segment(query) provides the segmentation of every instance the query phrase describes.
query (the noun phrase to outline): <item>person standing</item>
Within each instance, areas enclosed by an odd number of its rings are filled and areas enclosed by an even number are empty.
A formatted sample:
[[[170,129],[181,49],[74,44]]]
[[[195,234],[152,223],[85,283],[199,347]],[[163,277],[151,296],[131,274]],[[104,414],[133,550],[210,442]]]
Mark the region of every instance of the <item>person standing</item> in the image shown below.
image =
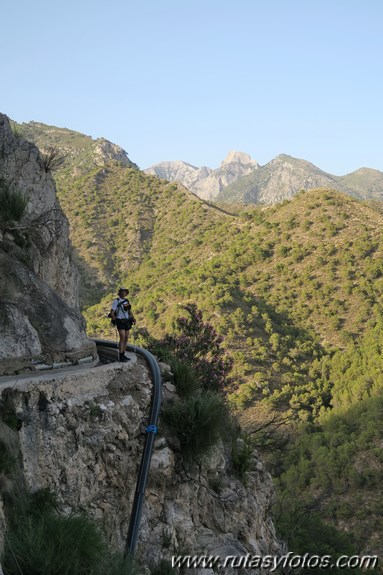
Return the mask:
[[[110,315],[119,333],[119,362],[125,362],[129,361],[129,358],[125,356],[125,353],[128,341],[129,332],[131,328],[136,322],[131,309],[131,305],[127,297],[130,291],[126,288],[120,288],[118,291],[118,296],[112,303]]]

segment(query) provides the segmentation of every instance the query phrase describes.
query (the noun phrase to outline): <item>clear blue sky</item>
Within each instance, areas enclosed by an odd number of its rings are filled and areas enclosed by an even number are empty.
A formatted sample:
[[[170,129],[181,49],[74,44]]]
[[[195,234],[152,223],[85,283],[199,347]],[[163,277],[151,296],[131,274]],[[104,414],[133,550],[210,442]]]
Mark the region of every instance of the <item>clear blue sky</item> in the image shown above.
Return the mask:
[[[230,149],[245,151],[263,165],[281,152],[309,160],[327,172],[340,175],[364,166],[383,170],[383,0],[135,0],[66,0],[60,3],[49,0],[15,0],[2,3],[0,42],[3,79],[0,94],[0,111],[19,122],[36,121],[80,131],[93,137],[104,137],[122,146],[142,169],[162,160],[182,159],[198,166],[217,167]]]

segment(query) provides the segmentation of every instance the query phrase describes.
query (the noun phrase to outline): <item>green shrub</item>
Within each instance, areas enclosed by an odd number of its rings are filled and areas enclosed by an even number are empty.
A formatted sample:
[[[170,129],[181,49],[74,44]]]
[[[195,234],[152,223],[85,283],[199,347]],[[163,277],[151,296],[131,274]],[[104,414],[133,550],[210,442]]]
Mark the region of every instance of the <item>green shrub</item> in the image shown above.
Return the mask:
[[[153,355],[157,357],[159,361],[163,361],[169,363],[172,356],[172,351],[165,345],[161,342],[155,340],[148,334],[141,334],[141,337],[145,346]]]
[[[173,357],[169,361],[173,375],[173,382],[177,390],[178,395],[181,397],[186,397],[194,393],[200,386],[199,381],[197,377],[193,368],[188,364]]]
[[[13,134],[15,138],[22,138],[23,136],[22,131],[22,127],[16,123],[11,121],[10,123],[12,134]]]
[[[109,550],[102,533],[95,522],[83,515],[64,517],[57,514],[57,503],[55,495],[48,488],[29,493],[21,489],[16,497],[9,498],[6,507],[7,522],[6,543],[1,561],[6,575],[19,575],[23,573],[30,575],[105,575],[140,575],[131,558],[125,557],[120,553],[114,553]]]
[[[100,572],[98,568],[102,561],[106,552],[106,546],[101,533],[94,523],[82,516],[62,517],[54,514],[50,511],[44,511],[38,516],[31,515],[21,518],[18,523],[8,530],[3,560],[3,567],[6,575],[18,575],[23,572],[32,575],[92,575]]]
[[[0,225],[4,230],[11,224],[15,222],[19,222],[25,214],[28,202],[28,198],[19,190],[14,190],[12,191],[8,183],[4,180],[0,178]]]
[[[6,444],[0,439],[0,468],[3,474],[8,475],[12,472],[15,464],[15,457],[11,454],[7,448]]]
[[[14,399],[15,393],[11,388],[7,388],[2,392],[0,400],[0,417],[3,422],[11,429],[16,431],[20,429],[20,422],[17,416],[16,411]]]
[[[196,394],[183,399],[168,403],[165,407],[163,414],[163,419],[170,432],[172,433],[179,439],[182,455],[185,460],[191,460],[205,454],[216,442],[220,436],[227,428],[230,417],[228,409],[220,395],[214,392],[207,392],[202,394]]]
[[[358,552],[358,548],[353,541],[350,533],[340,531],[333,526],[326,523],[318,512],[313,512],[309,505],[305,506],[297,503],[295,507],[292,504],[288,512],[285,511],[277,517],[276,525],[280,534],[287,543],[289,548],[293,553],[300,554],[310,553],[313,556],[319,556],[330,555],[334,560],[342,555],[347,555],[352,556]],[[335,569],[330,569],[331,573],[341,573],[361,575],[362,571],[359,569]],[[302,575],[312,575],[323,573],[324,569],[316,568],[302,569]]]
[[[238,438],[234,438],[232,444],[232,458],[231,463],[233,471],[237,478],[246,486],[246,474],[251,468],[253,456],[254,448],[250,436],[243,436],[238,442]]]
[[[17,435],[7,424],[0,420],[0,470],[3,475],[12,476],[17,463],[17,458],[18,440]]]

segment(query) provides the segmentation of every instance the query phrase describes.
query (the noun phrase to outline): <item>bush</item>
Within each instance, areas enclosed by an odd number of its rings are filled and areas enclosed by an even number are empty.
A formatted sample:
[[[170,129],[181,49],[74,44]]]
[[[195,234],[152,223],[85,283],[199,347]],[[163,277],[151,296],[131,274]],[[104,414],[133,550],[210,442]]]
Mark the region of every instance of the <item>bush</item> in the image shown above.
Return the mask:
[[[19,575],[23,573],[30,575],[105,575],[139,575],[131,559],[110,552],[105,541],[103,534],[95,522],[82,515],[65,517],[58,515],[55,510],[57,506],[55,495],[48,489],[43,489],[32,493],[20,492],[17,497],[9,498],[6,508],[8,526],[5,539],[6,543],[1,561],[5,575]]]
[[[314,511],[307,505],[297,503],[295,507],[293,504],[287,513],[287,509],[277,518],[276,525],[281,536],[287,543],[290,550],[295,554],[300,554],[303,556],[306,552],[313,556],[320,556],[329,555],[334,559],[344,555],[352,556],[359,552],[357,547],[353,541],[351,534],[339,530],[333,526],[326,523],[322,518],[320,513]],[[362,571],[359,569],[338,569],[334,568],[330,569],[331,573],[341,573],[361,575]],[[302,575],[312,575],[323,573],[325,569],[313,568],[302,569]]]
[[[228,409],[220,395],[214,392],[204,392],[206,393],[193,395],[181,400],[170,402],[166,405],[163,414],[163,419],[170,432],[174,434],[180,441],[180,446],[183,458],[190,461],[203,455],[212,447],[227,428],[230,416]]]
[[[63,156],[61,156],[59,149],[55,147],[50,147],[46,150],[39,152],[43,163],[44,168],[46,172],[55,170],[62,166],[65,160]]]
[[[203,321],[201,312],[194,303],[183,306],[188,316],[177,318],[175,322],[175,333],[166,335],[162,342],[176,357],[192,366],[203,388],[221,392],[224,396],[233,384],[228,375],[233,365],[233,360],[226,353],[222,345],[223,339],[209,323]]]
[[[246,475],[250,470],[252,465],[253,459],[254,447],[252,443],[251,437],[248,435],[238,439],[234,437],[232,444],[232,458],[231,462],[233,471],[237,478],[240,479],[244,486],[246,486]]]
[[[196,392],[199,387],[199,382],[194,370],[190,365],[177,359],[173,357],[169,361],[173,375],[173,382],[176,388],[177,392],[180,397],[187,397]]]
[[[1,475],[11,477],[17,465],[17,433],[13,431],[10,427],[0,420],[0,465]]]
[[[31,575],[92,575],[98,572],[98,566],[102,561],[106,551],[106,547],[101,533],[94,524],[84,517],[62,517],[55,515],[50,511],[46,511],[37,516],[23,517],[7,534],[3,563],[4,570],[7,575],[18,575],[22,572]]]
[[[23,193],[18,190],[12,191],[8,183],[4,180],[0,178],[0,225],[2,229],[6,229],[10,225],[20,221],[25,214],[28,201],[27,197]]]

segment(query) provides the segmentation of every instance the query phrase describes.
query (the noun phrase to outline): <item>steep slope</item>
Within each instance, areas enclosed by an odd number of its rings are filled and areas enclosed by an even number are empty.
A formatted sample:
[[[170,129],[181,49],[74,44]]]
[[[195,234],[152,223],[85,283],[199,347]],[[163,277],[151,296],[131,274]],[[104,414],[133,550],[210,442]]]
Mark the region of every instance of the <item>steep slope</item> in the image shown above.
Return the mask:
[[[288,449],[287,457],[266,449],[274,475],[280,478],[282,500],[292,505],[295,497],[307,514],[313,505],[322,518],[341,529],[345,528],[343,516],[347,512],[348,528],[359,536],[360,548],[380,549],[374,533],[382,527],[379,511],[372,502],[382,501],[378,486],[383,455],[381,446],[382,432],[373,409],[369,418],[368,402],[376,402],[382,392],[383,364],[379,343],[383,322],[383,260],[382,215],[366,205],[338,192],[323,190],[302,193],[291,201],[272,208],[249,207],[238,213],[224,213],[191,197],[185,202],[184,191],[178,190],[173,195],[179,200],[159,207],[148,255],[128,279],[139,324],[158,336],[171,329],[173,317],[181,314],[180,303],[195,302],[222,335],[228,351],[234,358],[233,376],[240,387],[230,398],[239,411],[244,426],[251,432],[262,424],[263,413],[286,413],[300,424],[290,426],[290,448],[295,455],[295,462]],[[325,447],[332,437],[331,428],[344,425],[338,436],[350,458],[342,476],[338,464],[324,470],[325,460],[319,455],[329,448],[329,462],[340,455],[335,446]],[[104,316],[112,297],[111,293],[102,303],[86,312],[89,332],[113,335]],[[294,473],[305,474],[297,465],[308,465],[298,446],[307,444],[310,436],[314,442],[306,447],[312,460],[306,486],[294,479]],[[365,423],[355,431],[351,445],[347,448],[348,427],[359,402]],[[370,462],[362,468],[359,464],[361,460]],[[371,446],[377,455],[367,454]]]
[[[195,227],[194,240],[197,233],[198,215],[204,212],[201,202],[190,192],[178,184],[171,184],[152,176],[148,176],[139,171],[115,165],[109,165],[92,171],[82,178],[61,183],[59,190],[60,201],[72,224],[71,238],[78,255],[78,263],[82,279],[82,301],[87,304],[98,301],[105,292],[116,289],[117,284],[124,279],[131,278],[144,262],[151,261],[153,242],[157,242],[157,230],[165,224],[170,227],[164,231],[169,238],[162,247],[172,253],[174,245],[170,239],[172,226],[189,225],[188,218],[195,219]],[[178,219],[176,224],[167,217],[167,212]],[[221,212],[215,209],[215,218],[221,219]],[[181,234],[187,233],[185,228]]]
[[[62,180],[60,199],[73,225],[72,239],[84,264],[82,277],[88,282],[83,301],[90,302],[107,293],[101,303],[86,310],[89,334],[116,336],[106,316],[117,283],[128,283],[138,323],[158,338],[171,329],[174,317],[182,314],[181,304],[194,302],[223,336],[227,350],[234,358],[233,376],[240,388],[229,398],[242,415],[242,422],[251,433],[257,428],[263,413],[284,413],[291,417],[289,450],[281,454],[266,446],[273,472],[280,485],[281,501],[304,506],[291,513],[283,508],[283,517],[308,516],[314,506],[322,520],[357,535],[358,549],[380,549],[376,535],[382,527],[379,482],[382,476],[382,430],[380,424],[383,365],[380,347],[383,319],[383,217],[381,211],[333,190],[311,190],[273,207],[214,207],[203,202],[182,187],[113,163],[96,168],[77,179]],[[310,164],[281,156],[275,166],[288,164],[290,173],[310,178]],[[319,170],[315,181],[328,182],[327,175]],[[297,526],[287,523],[289,533],[297,533]]]
[[[169,181],[176,181],[181,183],[200,198],[211,201],[216,199],[220,192],[227,186],[257,169],[259,165],[247,154],[240,152],[231,151],[222,162],[220,167],[214,170],[206,167],[197,168],[185,162],[177,161],[173,161],[162,162],[147,169],[144,173],[156,175]]]
[[[75,374],[66,374],[19,383],[12,397],[14,411],[23,425],[18,434],[25,481],[31,491],[48,488],[55,493],[59,508],[65,515],[85,513],[101,522],[115,551],[124,550],[143,447],[142,421],[150,409],[152,383],[147,368],[133,357],[129,365],[113,364]],[[169,562],[172,555],[190,554],[229,555],[234,553],[245,556],[249,554],[283,554],[283,547],[276,536],[270,513],[273,491],[271,478],[254,452],[251,470],[247,473],[248,483],[247,488],[233,475],[227,450],[221,440],[199,465],[188,466],[187,474],[180,462],[179,449],[161,420],[153,453],[140,525],[136,558],[139,564],[136,573],[159,573],[154,567],[164,558]],[[169,384],[164,387],[166,405],[176,397]],[[229,567],[224,571],[228,575],[234,575],[237,571]],[[249,575],[254,571],[247,569],[241,572]],[[43,415],[41,404],[42,396],[45,402]],[[210,573],[223,572],[215,567]],[[173,569],[174,574],[184,571]]]
[[[40,364],[73,361],[85,356],[96,355],[94,343],[86,337],[84,320],[78,309],[78,275],[73,263],[68,234],[68,222],[57,201],[55,186],[52,176],[45,168],[44,162],[36,146],[14,135],[7,116],[0,114],[0,272],[0,328],[1,333],[0,350],[0,373],[13,373],[25,368],[33,369]]]
[[[380,214],[368,206],[333,191],[311,191],[275,208],[248,208],[240,213],[226,212],[205,204],[183,189],[172,184],[150,195],[155,206],[151,227],[152,233],[147,253],[137,268],[130,267],[129,278],[140,286],[140,298],[145,303],[144,291],[150,290],[151,308],[155,313],[155,328],[158,332],[165,324],[166,309],[174,308],[176,300],[185,301],[191,298],[211,314],[221,318],[223,331],[231,333],[229,326],[234,320],[231,313],[245,313],[235,339],[249,331],[246,318],[255,302],[265,298],[267,304],[305,329],[315,333],[319,341],[340,345],[347,341],[348,334],[359,334],[371,311],[363,301],[364,297],[361,285],[368,284],[368,290],[380,290],[380,228],[383,222]],[[123,246],[117,247],[119,234],[111,238],[116,255],[123,252]],[[141,213],[146,213],[148,200],[142,195]],[[131,199],[131,187],[126,193],[127,205],[134,203]],[[148,177],[139,174],[142,186]],[[150,319],[146,316],[146,322],[152,327]]]
[[[19,124],[12,122],[13,128],[18,137],[22,137],[39,146],[42,160],[46,169],[54,173],[59,200],[71,222],[70,235],[75,249],[74,258],[81,277],[79,298],[81,305],[97,302],[106,289],[110,289],[116,279],[116,275],[120,274],[136,261],[138,252],[142,251],[141,241],[146,234],[145,223],[137,228],[136,242],[132,241],[137,248],[135,257],[126,256],[117,262],[111,250],[109,236],[120,233],[122,242],[124,237],[126,228],[119,217],[120,209],[118,202],[119,181],[114,181],[112,176],[109,180],[111,186],[105,190],[102,185],[107,169],[117,174],[131,173],[132,179],[138,170],[136,164],[130,161],[126,152],[120,147],[102,138],[95,140],[90,137],[66,128],[59,128],[36,122]],[[91,225],[90,220],[97,222],[98,216],[102,221],[102,227]],[[117,221],[122,224],[118,228]],[[90,226],[84,225],[86,221]]]

